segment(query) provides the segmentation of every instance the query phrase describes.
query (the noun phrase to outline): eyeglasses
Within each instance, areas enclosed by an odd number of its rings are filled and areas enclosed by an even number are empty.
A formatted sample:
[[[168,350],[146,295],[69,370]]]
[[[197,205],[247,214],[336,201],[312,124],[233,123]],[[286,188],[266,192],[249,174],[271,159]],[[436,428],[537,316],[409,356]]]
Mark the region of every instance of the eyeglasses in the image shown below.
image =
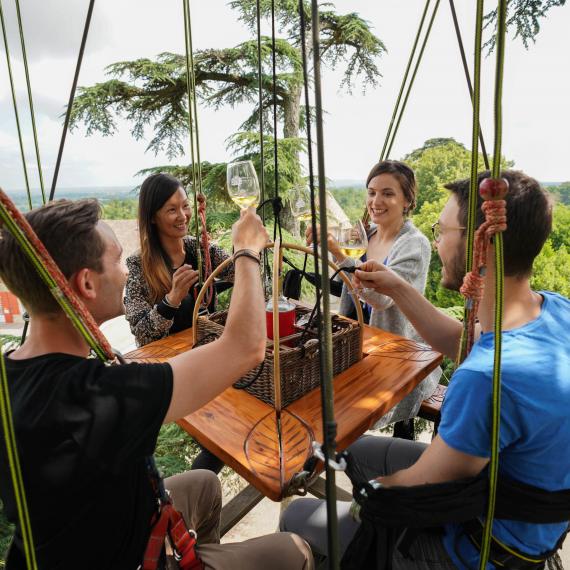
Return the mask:
[[[439,243],[441,236],[441,226],[439,221],[438,221],[431,225],[433,240],[435,243]],[[444,231],[451,230],[466,230],[467,228],[463,226],[453,227],[444,226]]]

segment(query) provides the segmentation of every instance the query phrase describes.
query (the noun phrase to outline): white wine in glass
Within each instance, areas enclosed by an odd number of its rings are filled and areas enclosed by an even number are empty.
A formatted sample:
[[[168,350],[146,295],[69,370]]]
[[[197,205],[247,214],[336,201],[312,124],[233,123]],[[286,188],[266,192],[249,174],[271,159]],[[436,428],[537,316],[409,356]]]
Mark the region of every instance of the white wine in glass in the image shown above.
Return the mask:
[[[260,192],[258,178],[252,161],[243,161],[231,163],[227,165],[227,181],[228,193],[231,199],[242,209],[246,209],[251,206],[257,207],[259,203]]]
[[[367,250],[368,244],[367,234],[362,221],[359,220],[352,225],[341,226],[338,230],[337,235],[337,239],[341,252],[348,257],[358,261]]]
[[[298,221],[307,223],[311,222],[311,213],[310,192],[308,188],[303,186],[295,188],[292,191],[290,201],[291,211],[293,215]],[[318,206],[317,204],[316,209],[318,216]]]

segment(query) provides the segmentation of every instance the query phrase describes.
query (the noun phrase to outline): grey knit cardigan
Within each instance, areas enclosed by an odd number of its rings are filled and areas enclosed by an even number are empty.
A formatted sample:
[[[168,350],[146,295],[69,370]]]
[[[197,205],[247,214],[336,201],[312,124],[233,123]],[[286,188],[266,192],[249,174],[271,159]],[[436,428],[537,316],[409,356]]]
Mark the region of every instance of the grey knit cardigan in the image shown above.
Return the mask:
[[[414,225],[411,220],[406,220],[394,242],[387,257],[386,266],[403,278],[422,294],[424,293],[431,255],[431,247],[429,241]],[[415,329],[390,297],[372,291],[359,297],[371,306],[370,325],[404,337],[424,342]],[[412,418],[416,416],[422,401],[433,394],[441,375],[441,369],[438,368],[431,373],[405,398],[379,420],[375,427],[380,428],[395,422]],[[353,299],[344,285],[341,297],[339,312],[344,315],[351,314],[353,307]],[[339,265],[344,267],[354,265],[354,260],[347,258]],[[369,238],[376,233],[377,228],[373,226]]]

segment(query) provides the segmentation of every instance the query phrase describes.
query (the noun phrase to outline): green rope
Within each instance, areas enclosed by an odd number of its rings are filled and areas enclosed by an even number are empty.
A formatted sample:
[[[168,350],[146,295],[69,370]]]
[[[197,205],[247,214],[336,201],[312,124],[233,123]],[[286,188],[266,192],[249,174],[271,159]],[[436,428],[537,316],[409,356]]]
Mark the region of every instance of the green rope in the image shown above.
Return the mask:
[[[388,160],[402,118],[415,80],[431,31],[441,0],[437,0],[423,41],[409,85],[394,129],[393,134],[385,155],[383,158]]]
[[[495,264],[495,292],[494,351],[492,413],[491,456],[489,467],[489,498],[482,544],[480,563],[480,570],[485,569],[489,554],[495,505],[499,458],[501,395],[501,369],[502,327],[504,303],[504,269],[503,236],[499,231],[494,238]],[[502,128],[502,91],[504,72],[504,60],[506,33],[507,0],[499,0],[497,11],[498,16],[497,23],[496,46],[497,52],[495,82],[494,107],[495,135],[492,174],[495,179],[500,179]]]
[[[426,2],[415,39],[413,45],[402,81],[400,89],[394,108],[390,123],[386,135],[383,147],[380,155],[379,162],[383,161],[385,157],[385,153],[399,107],[401,99],[416,50],[426,17],[431,0],[426,0]]]
[[[200,245],[200,223],[198,214],[197,195],[202,192],[202,184],[201,165],[199,148],[197,109],[195,97],[195,82],[192,43],[191,21],[189,0],[182,0],[184,11],[184,33],[185,41],[187,93],[188,101],[188,115],[191,159],[192,161],[192,176],[194,196],[194,203],[193,201],[196,238],[197,247],[196,248],[198,265],[199,285],[203,283],[202,253]],[[197,165],[198,173],[196,170]]]
[[[6,58],[11,90],[12,99],[16,122],[19,144],[24,175],[27,193],[29,208],[32,209],[32,201],[26,162],[19,116],[16,96],[9,52],[9,47],[6,30],[3,10],[2,5],[2,0],[0,0],[0,19],[2,27],[3,37],[5,48]]]
[[[3,203],[0,202],[0,219],[3,223],[8,231],[12,234],[22,249],[24,253],[65,313],[93,351],[103,361],[108,361],[105,352],[80,318],[76,315],[73,307],[70,302],[61,290],[54,279],[49,272],[44,266],[35,249],[19,226],[14,221]]]
[[[21,467],[18,454],[9,393],[9,388],[2,347],[0,347],[0,412],[10,474],[14,491],[14,496],[20,524],[27,570],[37,570],[38,566],[36,561],[30,517],[28,511]]]
[[[470,187],[468,203],[467,230],[466,257],[466,272],[472,271],[475,229],[477,213],[478,193],[478,163],[479,157],[478,150],[480,126],[480,100],[481,66],[482,37],[484,4],[484,0],[477,0],[474,50],[474,70],[472,103],[473,107],[471,164],[470,179]],[[464,307],[463,330],[457,361],[458,365],[466,357],[467,345],[467,330],[469,313],[472,309],[466,302]]]
[[[28,66],[25,44],[23,25],[21,16],[19,0],[15,0],[21,46],[25,73],[27,90],[30,112],[35,149],[38,172],[42,197],[42,203],[45,204],[46,200],[43,177],[43,173],[41,165],[39,145],[36,126],[31,84]]]

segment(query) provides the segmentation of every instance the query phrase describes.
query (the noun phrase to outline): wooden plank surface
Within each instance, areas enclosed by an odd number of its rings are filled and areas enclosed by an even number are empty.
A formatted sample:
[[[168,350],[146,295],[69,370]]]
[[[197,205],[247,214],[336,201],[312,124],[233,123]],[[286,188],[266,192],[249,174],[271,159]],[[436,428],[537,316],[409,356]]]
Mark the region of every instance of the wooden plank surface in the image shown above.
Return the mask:
[[[177,423],[271,500],[280,500],[290,492],[289,485],[293,476],[301,470],[304,463],[311,453],[311,440],[322,441],[321,395],[319,389],[313,390],[283,410],[279,422],[273,408],[242,390],[230,388],[202,408]],[[338,424],[337,442],[339,451],[346,448],[405,396],[441,362],[442,356],[426,346],[366,325],[364,329],[363,359],[334,379],[335,418]],[[126,361],[161,362],[192,347],[192,330],[186,330],[133,351],[125,356]]]

